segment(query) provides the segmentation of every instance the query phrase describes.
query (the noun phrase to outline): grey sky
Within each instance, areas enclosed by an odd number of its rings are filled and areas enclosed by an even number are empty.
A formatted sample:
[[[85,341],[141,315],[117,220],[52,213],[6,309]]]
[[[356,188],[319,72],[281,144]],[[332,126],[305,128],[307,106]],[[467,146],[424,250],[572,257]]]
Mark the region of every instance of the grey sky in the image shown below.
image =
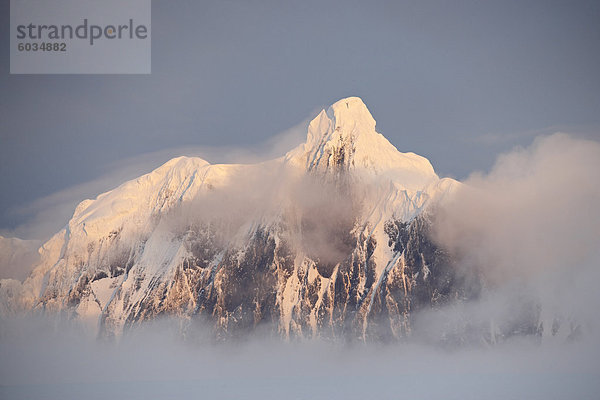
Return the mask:
[[[97,191],[149,169],[186,147],[217,146],[222,150],[206,157],[213,162],[228,158],[224,148],[257,148],[263,142],[313,116],[316,111],[345,96],[361,96],[377,120],[378,129],[401,151],[413,151],[429,158],[439,174],[461,178],[478,169],[489,169],[497,154],[519,144],[529,144],[536,134],[567,131],[598,139],[600,111],[600,3],[596,1],[518,1],[390,2],[318,1],[279,2],[154,0],[152,7],[152,74],[148,76],[94,76],[8,75],[9,0],[0,0],[0,55],[0,231],[13,229],[28,222],[27,205],[60,191],[82,197],[95,197]],[[101,179],[131,158],[145,162],[111,180]],[[100,179],[104,185],[87,185]]]

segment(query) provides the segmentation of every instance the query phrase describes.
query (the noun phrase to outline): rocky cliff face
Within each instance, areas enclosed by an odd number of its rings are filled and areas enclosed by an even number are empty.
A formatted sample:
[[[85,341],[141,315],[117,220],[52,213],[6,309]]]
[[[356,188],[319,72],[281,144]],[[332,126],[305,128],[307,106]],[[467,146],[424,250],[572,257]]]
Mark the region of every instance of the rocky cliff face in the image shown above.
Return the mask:
[[[102,335],[118,335],[129,326],[162,316],[176,316],[191,320],[198,319],[211,328],[219,339],[242,335],[261,326],[282,337],[340,337],[362,340],[390,340],[410,336],[413,312],[476,295],[476,287],[459,277],[449,255],[435,245],[430,236],[429,206],[452,194],[458,183],[450,179],[439,179],[427,159],[411,153],[401,153],[375,130],[375,122],[360,98],[346,98],[336,103],[310,123],[307,141],[281,158],[256,165],[212,165],[198,158],[175,158],[153,172],[80,204],[66,227],[41,248],[42,260],[21,288],[20,301],[28,309],[60,314],[83,321]]]

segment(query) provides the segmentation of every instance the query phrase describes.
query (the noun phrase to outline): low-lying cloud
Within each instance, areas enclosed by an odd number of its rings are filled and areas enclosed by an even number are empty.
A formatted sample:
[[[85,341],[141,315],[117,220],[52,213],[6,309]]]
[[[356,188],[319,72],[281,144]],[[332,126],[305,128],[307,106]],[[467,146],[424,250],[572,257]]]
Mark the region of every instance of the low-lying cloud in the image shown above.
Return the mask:
[[[463,187],[449,203],[439,210],[436,222],[436,238],[445,247],[451,250],[468,273],[482,275],[487,295],[487,306],[514,318],[515,313],[524,312],[525,304],[530,300],[541,308],[542,317],[545,321],[544,332],[549,333],[553,321],[562,320],[563,325],[572,324],[575,330],[597,324],[596,305],[600,303],[600,292],[597,287],[600,275],[600,143],[560,134],[536,138],[530,147],[517,149],[500,157],[489,174],[474,174],[465,181]]]
[[[0,397],[18,399],[154,399],[174,398],[311,399],[415,398],[424,399],[500,399],[515,398],[548,400],[569,398],[594,399],[600,390],[598,350],[577,342],[565,347],[536,346],[526,341],[501,344],[496,347],[445,351],[426,346],[404,344],[388,345],[349,345],[337,342],[314,341],[287,343],[254,337],[242,343],[210,344],[184,340],[177,334],[180,321],[170,320],[155,321],[125,335],[118,343],[97,341],[83,335],[72,326],[42,319],[15,320],[0,329]]]

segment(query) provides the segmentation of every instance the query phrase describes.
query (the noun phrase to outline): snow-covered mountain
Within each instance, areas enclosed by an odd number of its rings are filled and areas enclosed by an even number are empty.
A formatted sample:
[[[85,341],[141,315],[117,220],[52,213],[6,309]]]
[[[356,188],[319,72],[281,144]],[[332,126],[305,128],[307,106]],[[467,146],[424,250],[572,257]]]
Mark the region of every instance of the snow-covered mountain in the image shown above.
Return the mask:
[[[340,100],[319,114],[309,125],[307,141],[278,159],[251,165],[213,165],[199,158],[177,157],[150,173],[79,204],[67,225],[40,248],[41,261],[20,288],[2,281],[0,286],[18,294],[19,306],[28,310],[56,313],[80,320],[103,335],[118,335],[130,325],[165,315],[202,320],[220,337],[236,336],[262,325],[283,337],[349,337],[363,339],[399,338],[410,333],[412,311],[435,306],[453,299],[468,297],[467,289],[457,278],[448,256],[429,239],[428,207],[450,195],[461,184],[449,178],[440,179],[427,159],[412,153],[401,153],[375,129],[375,121],[361,99],[353,97]]]

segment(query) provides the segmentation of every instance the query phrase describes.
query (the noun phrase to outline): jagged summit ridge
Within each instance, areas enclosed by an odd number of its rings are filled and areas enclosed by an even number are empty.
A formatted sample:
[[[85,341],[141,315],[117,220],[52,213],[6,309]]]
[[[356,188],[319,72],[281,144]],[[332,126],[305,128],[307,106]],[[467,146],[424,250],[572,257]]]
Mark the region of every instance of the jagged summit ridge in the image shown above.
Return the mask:
[[[306,143],[291,151],[286,156],[288,161],[302,166],[308,171],[333,172],[338,173],[352,170],[359,175],[374,175],[399,182],[406,188],[415,189],[425,186],[439,179],[429,161],[425,158],[410,152],[402,153],[375,129],[376,123],[363,101],[357,97],[350,97],[338,101],[329,107],[327,111],[323,110],[309,124]]]

